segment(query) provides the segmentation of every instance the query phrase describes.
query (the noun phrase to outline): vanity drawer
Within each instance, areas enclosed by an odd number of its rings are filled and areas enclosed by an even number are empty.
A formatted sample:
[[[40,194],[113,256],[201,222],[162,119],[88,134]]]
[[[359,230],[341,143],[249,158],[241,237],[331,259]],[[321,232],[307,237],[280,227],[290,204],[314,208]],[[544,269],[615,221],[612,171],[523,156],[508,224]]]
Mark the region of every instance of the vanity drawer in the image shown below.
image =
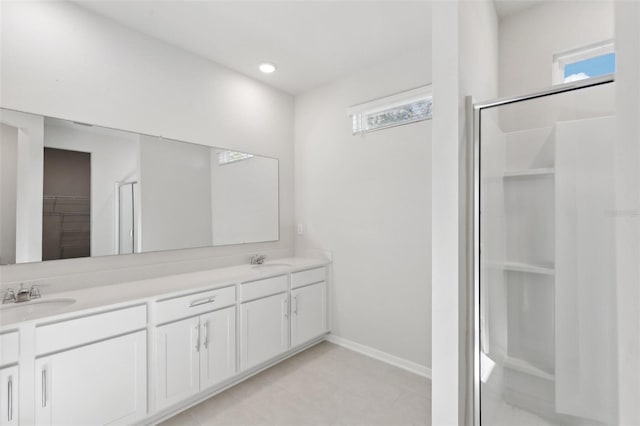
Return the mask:
[[[284,275],[275,277],[251,282],[241,284],[241,301],[247,301],[287,291],[288,287],[287,275]]]
[[[19,357],[19,333],[16,331],[7,333],[3,334],[0,334],[0,366],[17,362]]]
[[[297,272],[292,274],[292,288],[295,288],[310,284],[321,282],[326,280],[326,267],[321,267],[308,270]]]
[[[147,309],[145,304],[131,307],[92,315],[39,326],[36,329],[36,355],[48,353],[108,338],[144,328],[147,324]]]
[[[157,302],[156,319],[156,323],[163,323],[199,314],[231,305],[235,303],[236,299],[236,294],[235,285],[227,287],[191,294]]]

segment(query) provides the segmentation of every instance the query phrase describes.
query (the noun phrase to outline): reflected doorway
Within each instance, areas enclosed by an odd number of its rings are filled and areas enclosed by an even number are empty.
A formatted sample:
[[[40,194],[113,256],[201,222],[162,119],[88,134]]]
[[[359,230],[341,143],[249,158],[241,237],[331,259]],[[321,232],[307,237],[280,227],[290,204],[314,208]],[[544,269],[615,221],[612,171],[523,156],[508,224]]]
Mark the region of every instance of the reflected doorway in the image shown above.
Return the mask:
[[[49,260],[87,257],[91,257],[91,208],[90,204],[91,178],[91,153],[51,148],[44,148],[43,203],[42,260]]]

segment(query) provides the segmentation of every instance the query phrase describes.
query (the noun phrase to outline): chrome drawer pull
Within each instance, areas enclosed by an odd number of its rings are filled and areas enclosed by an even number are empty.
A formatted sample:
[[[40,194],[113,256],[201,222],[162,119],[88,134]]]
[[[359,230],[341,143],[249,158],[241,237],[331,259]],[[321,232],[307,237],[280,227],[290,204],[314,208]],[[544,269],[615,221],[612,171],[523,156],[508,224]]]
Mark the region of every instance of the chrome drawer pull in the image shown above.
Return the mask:
[[[8,384],[8,421],[10,422],[12,421],[13,413],[13,397],[12,393],[13,393],[12,377],[9,377]]]
[[[42,407],[46,407],[47,399],[47,373],[46,369],[42,369]]]
[[[196,337],[196,341],[195,348],[196,352],[200,352],[200,328],[199,324],[195,326]]]
[[[205,349],[208,349],[209,337],[208,338],[209,332],[208,321],[207,321],[203,324],[205,336],[204,337],[204,341],[203,345]]]
[[[293,297],[293,301],[295,302],[294,306],[296,307],[293,309],[293,313],[296,315],[298,315],[298,295],[297,295]]]
[[[207,298],[197,300],[190,303],[190,307],[193,307],[209,303],[215,302],[215,300],[216,296],[212,296]]]

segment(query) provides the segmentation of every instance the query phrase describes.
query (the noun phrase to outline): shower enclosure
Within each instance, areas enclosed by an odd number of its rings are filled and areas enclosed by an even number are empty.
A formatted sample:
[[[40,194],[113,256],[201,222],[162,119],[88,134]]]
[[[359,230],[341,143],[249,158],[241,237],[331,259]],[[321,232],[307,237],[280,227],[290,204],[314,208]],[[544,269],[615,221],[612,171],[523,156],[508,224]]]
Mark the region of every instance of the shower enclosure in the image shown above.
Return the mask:
[[[128,254],[135,253],[136,235],[135,222],[136,224],[135,216],[136,212],[135,197],[135,188],[137,181],[116,183],[117,199],[117,227],[117,234],[116,238],[117,244],[117,254]]]
[[[617,389],[615,306],[616,258],[616,198],[614,82],[611,76],[560,85],[535,94],[474,105],[474,236],[473,260],[474,282],[474,403],[475,425],[607,425],[616,423]]]

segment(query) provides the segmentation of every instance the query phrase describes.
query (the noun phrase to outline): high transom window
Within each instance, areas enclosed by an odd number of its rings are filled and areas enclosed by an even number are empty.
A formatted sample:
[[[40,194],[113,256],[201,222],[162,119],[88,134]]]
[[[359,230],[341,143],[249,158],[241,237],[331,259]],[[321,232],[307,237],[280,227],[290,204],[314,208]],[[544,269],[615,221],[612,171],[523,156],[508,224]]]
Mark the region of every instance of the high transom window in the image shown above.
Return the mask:
[[[251,154],[241,152],[225,150],[226,151],[218,151],[218,164],[223,165],[233,163],[240,161],[249,159],[254,156]]]
[[[583,47],[562,53],[554,55],[554,71],[553,84],[559,84],[566,83],[615,73],[615,54],[613,41],[607,41]]]
[[[416,122],[432,118],[432,95],[431,86],[429,85],[407,91],[350,107],[346,113],[352,117],[352,130],[354,135],[368,132]]]

